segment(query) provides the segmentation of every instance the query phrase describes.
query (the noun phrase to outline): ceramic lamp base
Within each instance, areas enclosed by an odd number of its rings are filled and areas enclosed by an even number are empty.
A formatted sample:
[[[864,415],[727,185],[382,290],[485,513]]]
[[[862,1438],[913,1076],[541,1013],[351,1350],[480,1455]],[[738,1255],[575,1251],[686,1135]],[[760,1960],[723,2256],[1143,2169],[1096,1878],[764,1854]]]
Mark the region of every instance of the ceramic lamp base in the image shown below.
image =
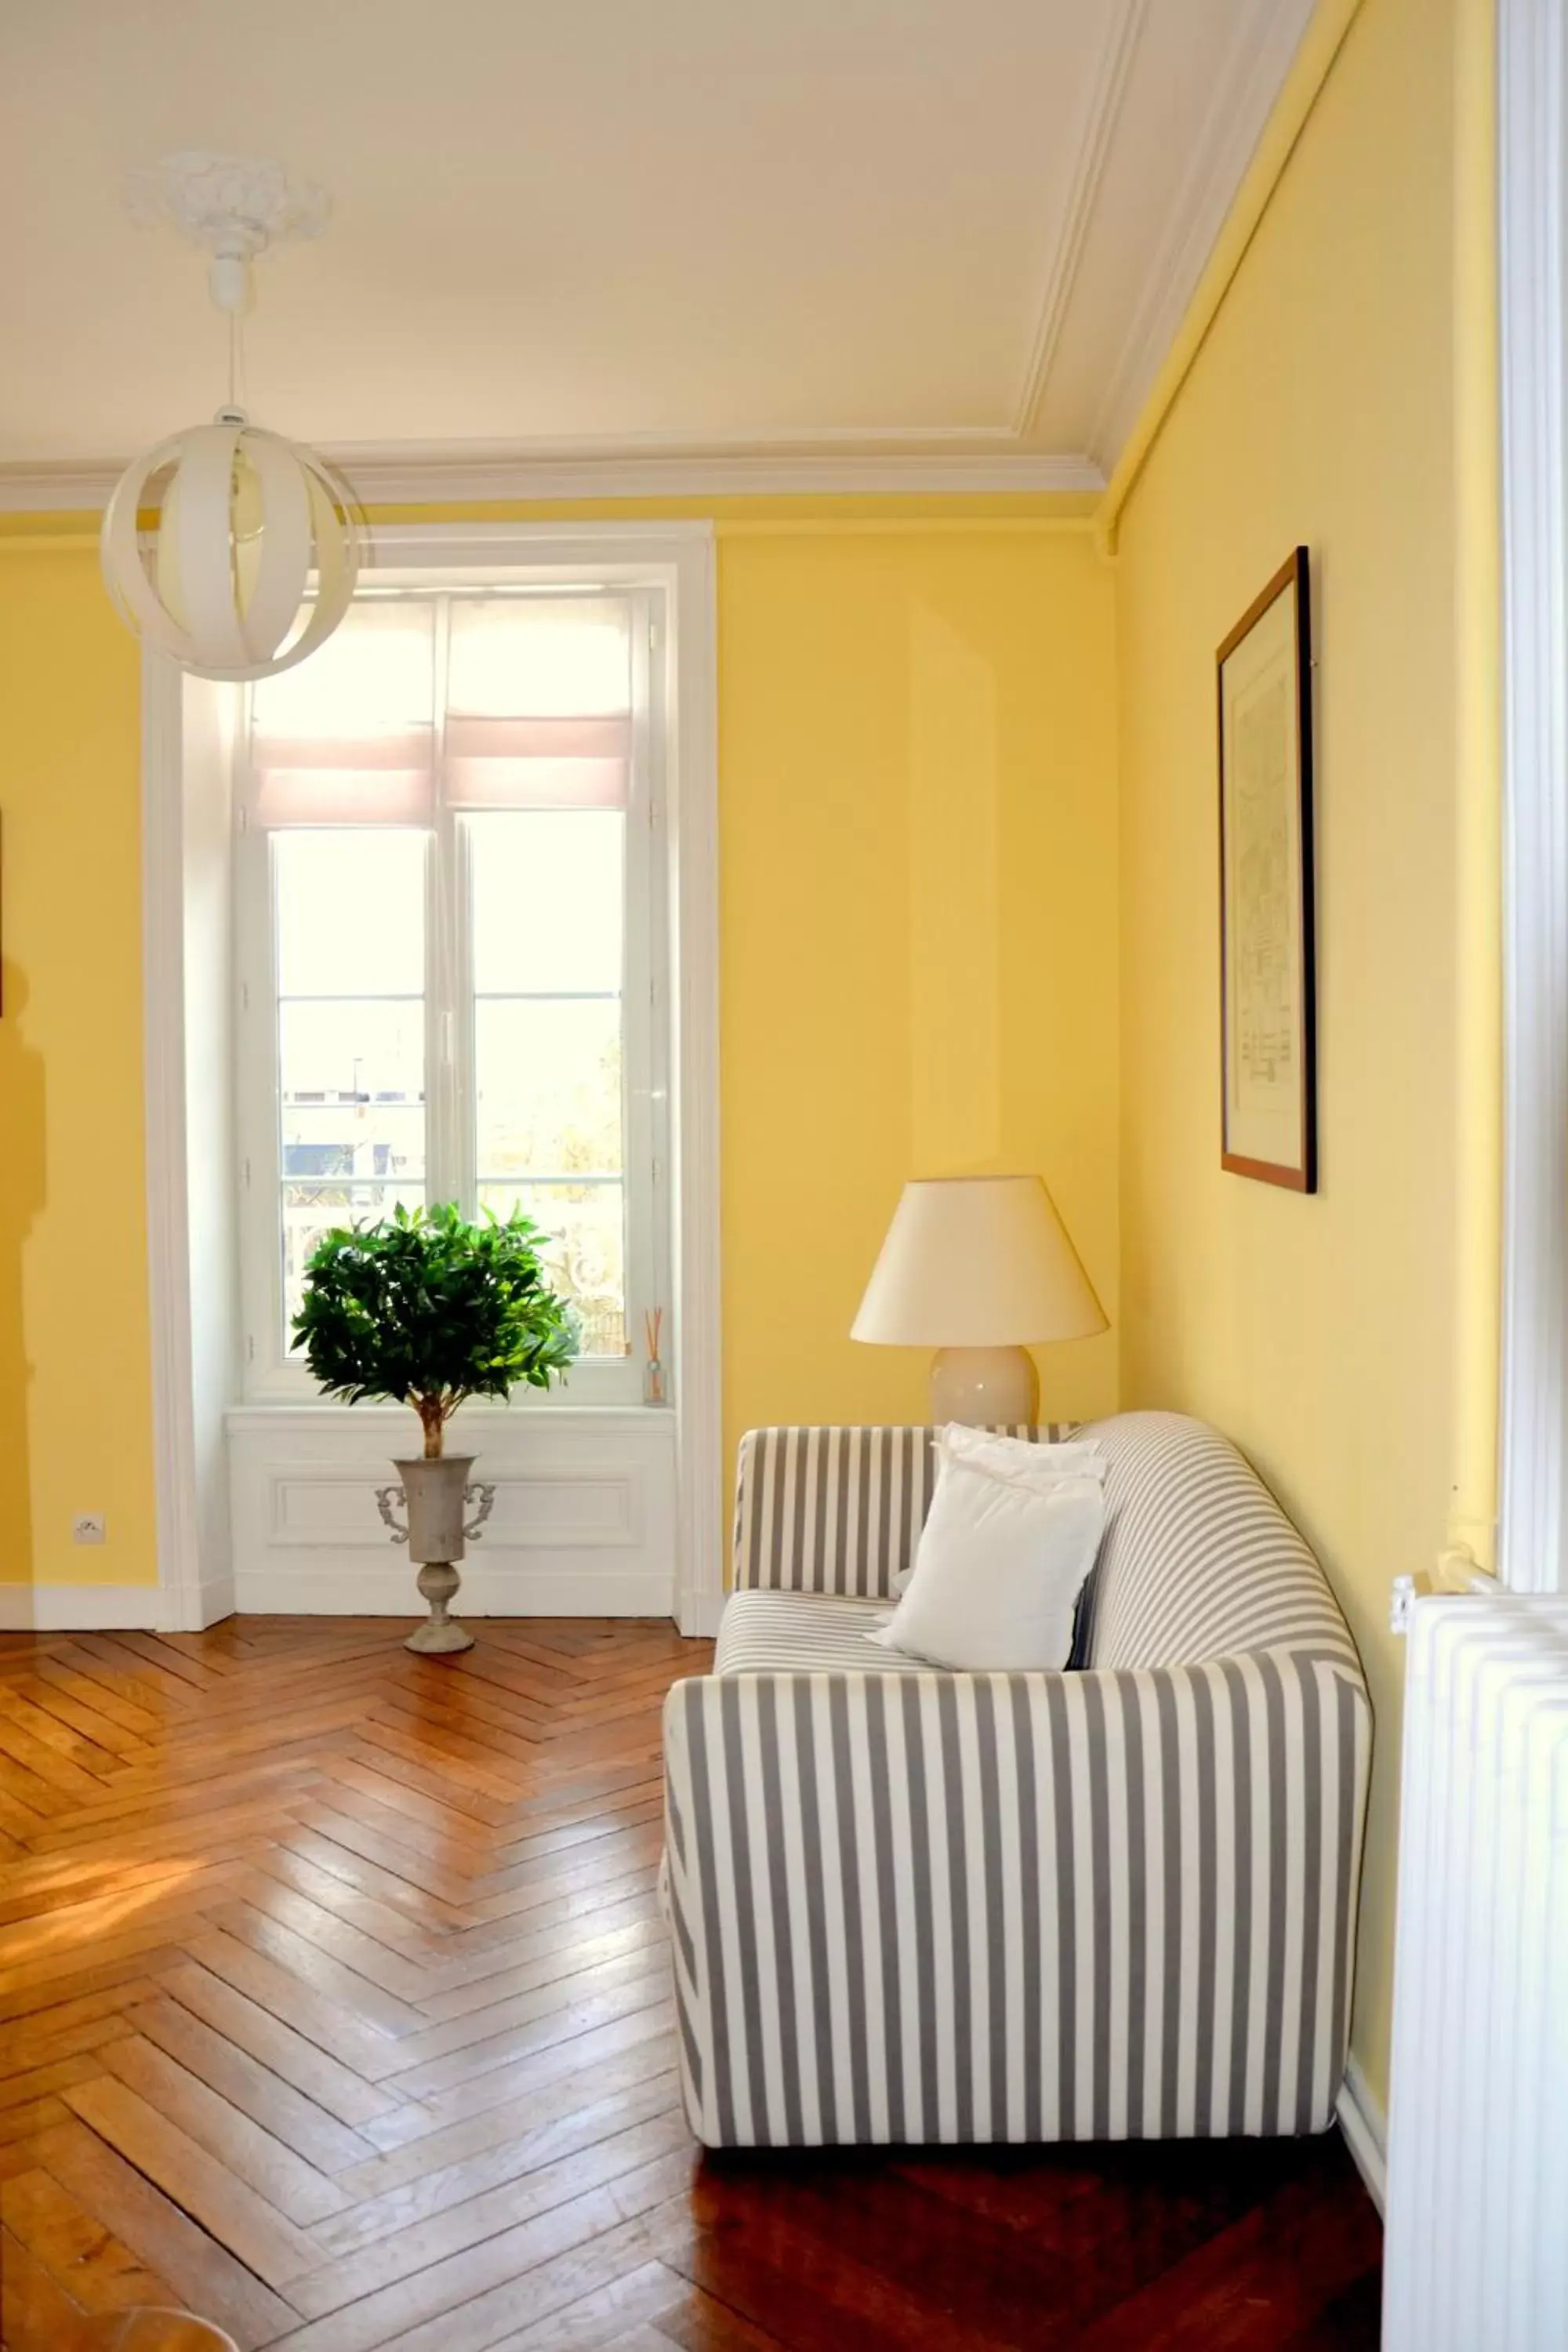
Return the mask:
[[[952,1421],[973,1426],[1033,1425],[1038,1410],[1038,1376],[1032,1358],[1023,1346],[944,1348],[933,1357],[931,1378],[931,1420],[936,1426]]]

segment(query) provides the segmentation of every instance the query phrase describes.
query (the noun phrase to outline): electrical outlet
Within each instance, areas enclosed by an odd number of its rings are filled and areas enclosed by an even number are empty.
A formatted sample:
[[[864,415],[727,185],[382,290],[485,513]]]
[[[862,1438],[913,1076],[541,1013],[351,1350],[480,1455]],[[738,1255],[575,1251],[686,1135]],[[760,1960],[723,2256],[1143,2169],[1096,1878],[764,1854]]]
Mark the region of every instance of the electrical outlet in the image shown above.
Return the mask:
[[[84,1513],[77,1516],[73,1522],[72,1539],[75,1544],[100,1545],[106,1542],[106,1520],[101,1513]]]

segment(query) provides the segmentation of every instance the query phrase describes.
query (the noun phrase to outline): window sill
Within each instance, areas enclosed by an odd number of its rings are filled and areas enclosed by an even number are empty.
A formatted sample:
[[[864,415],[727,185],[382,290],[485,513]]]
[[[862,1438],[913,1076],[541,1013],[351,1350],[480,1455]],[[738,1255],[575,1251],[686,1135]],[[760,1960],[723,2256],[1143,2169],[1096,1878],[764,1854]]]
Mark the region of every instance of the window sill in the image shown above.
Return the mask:
[[[230,1433],[280,1433],[291,1429],[319,1431],[336,1426],[380,1438],[408,1439],[411,1452],[419,1433],[412,1408],[395,1404],[344,1405],[323,1398],[246,1403],[227,1408],[224,1423]],[[498,1433],[531,1429],[538,1433],[573,1424],[602,1431],[617,1426],[641,1428],[675,1426],[674,1406],[608,1401],[602,1403],[557,1403],[531,1412],[528,1406],[466,1406],[448,1432],[451,1440],[495,1438]]]

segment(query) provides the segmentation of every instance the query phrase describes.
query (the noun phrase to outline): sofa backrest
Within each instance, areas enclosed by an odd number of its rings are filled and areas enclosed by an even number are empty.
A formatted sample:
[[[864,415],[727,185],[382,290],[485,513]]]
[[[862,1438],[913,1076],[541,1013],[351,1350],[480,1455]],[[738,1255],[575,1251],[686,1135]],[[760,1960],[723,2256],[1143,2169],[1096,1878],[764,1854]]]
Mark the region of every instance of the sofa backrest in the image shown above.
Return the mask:
[[[1236,1448],[1207,1423],[1173,1413],[1136,1412],[1076,1428],[1065,1423],[1011,1433],[1047,1443],[1073,1434],[1099,1442],[1108,1456],[1106,1537],[1079,1612],[1073,1664],[1118,1668],[1199,1664],[1251,1650],[1289,1643],[1354,1660],[1353,1646],[1326,1580],[1309,1547]],[[893,1576],[911,1563],[934,1484],[933,1432],[927,1426],[796,1426],[752,1430],[741,1442],[734,1536],[733,1584],[871,1597],[889,1593]]]
[[[736,1496],[732,1582],[736,1589],[762,1586],[870,1598],[889,1592],[892,1576],[910,1565],[934,1485],[934,1433],[930,1426],[797,1426],[762,1427],[746,1433],[741,1441]],[[1068,1423],[1005,1433],[1046,1442],[1071,1434]]]
[[[1100,1444],[1107,1455],[1108,1530],[1079,1613],[1077,1662],[1121,1669],[1199,1664],[1268,1646],[1308,1647],[1355,1659],[1350,1635],[1321,1570],[1307,1544],[1235,1446],[1210,1425],[1182,1414],[1149,1412],[1122,1414],[1086,1425],[1075,1433]]]

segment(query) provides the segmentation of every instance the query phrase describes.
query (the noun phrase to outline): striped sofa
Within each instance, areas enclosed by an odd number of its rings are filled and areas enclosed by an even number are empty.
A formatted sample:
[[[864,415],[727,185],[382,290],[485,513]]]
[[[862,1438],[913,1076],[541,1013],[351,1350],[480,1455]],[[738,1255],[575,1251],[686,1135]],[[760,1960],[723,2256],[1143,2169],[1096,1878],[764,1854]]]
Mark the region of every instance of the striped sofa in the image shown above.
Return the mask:
[[[912,1553],[933,1483],[930,1430],[826,1428],[756,1430],[742,1442],[733,1580],[710,1674],[676,1685],[665,1706],[666,1872],[686,2112],[707,2146],[1024,2141],[1319,2131],[1330,2123],[1342,2071],[1372,1719],[1355,1648],[1314,1557],[1236,1450],[1207,1425],[1172,1414],[1134,1412],[1086,1427],[1108,1455],[1108,1535],[1079,1613],[1072,1670],[964,1675],[925,1668],[864,1641]]]

